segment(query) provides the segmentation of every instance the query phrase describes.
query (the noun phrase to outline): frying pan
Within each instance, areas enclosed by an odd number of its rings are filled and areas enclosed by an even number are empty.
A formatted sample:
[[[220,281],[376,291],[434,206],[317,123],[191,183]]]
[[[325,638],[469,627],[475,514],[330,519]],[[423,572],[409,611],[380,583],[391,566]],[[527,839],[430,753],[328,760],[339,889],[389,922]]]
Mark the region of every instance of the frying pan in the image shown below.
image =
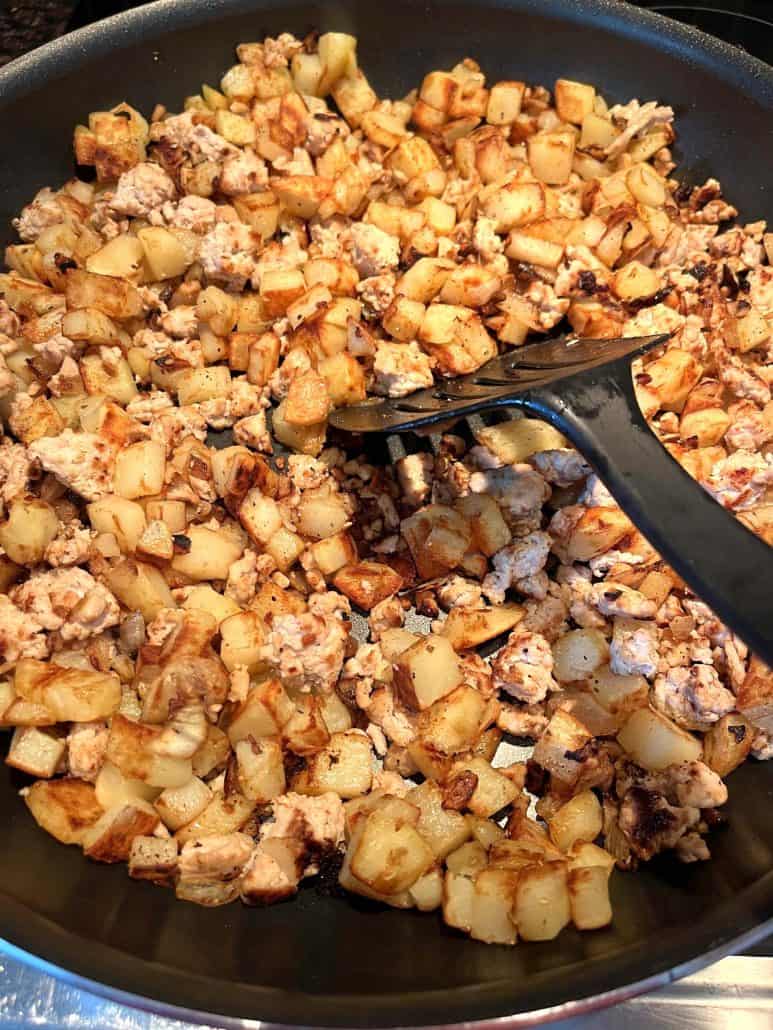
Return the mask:
[[[765,934],[773,916],[773,819],[765,817],[773,797],[773,765],[748,763],[730,777],[729,825],[711,835],[712,861],[691,867],[658,860],[639,873],[612,876],[614,926],[590,934],[565,930],[556,941],[508,948],[477,945],[442,926],[434,916],[383,910],[363,900],[340,900],[306,888],[294,903],[261,910],[232,906],[210,910],[176,901],[172,893],[129,880],[124,868],[94,865],[38,830],[15,793],[22,782],[3,765],[0,775],[0,812],[4,832],[0,858],[0,935],[44,967],[101,993],[185,1018],[243,1025],[240,1020],[323,1026],[409,1026],[494,1020],[511,1026],[579,1013],[664,983]],[[594,82],[611,101],[658,98],[674,105],[678,116],[682,171],[694,183],[715,174],[748,221],[771,213],[773,71],[737,50],[648,13],[604,0],[391,0],[387,3],[342,0],[321,4],[275,0],[165,0],[87,28],[20,59],[0,74],[3,145],[0,149],[0,232],[37,189],[71,176],[71,131],[91,111],[126,100],[148,112],[158,100],[179,111],[182,99],[232,64],[235,43],[285,31],[344,29],[358,35],[361,63],[381,95],[400,96],[432,69],[450,66],[465,55],[476,57],[490,76],[550,84],[559,76]]]

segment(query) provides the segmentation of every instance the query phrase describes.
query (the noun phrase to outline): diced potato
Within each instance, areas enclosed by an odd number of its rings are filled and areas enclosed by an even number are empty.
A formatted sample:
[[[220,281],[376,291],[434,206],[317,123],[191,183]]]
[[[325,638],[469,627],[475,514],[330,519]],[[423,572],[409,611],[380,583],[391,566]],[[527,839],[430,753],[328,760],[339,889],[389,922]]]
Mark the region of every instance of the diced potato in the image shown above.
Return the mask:
[[[433,911],[441,907],[443,894],[443,875],[439,867],[434,867],[419,878],[409,889],[409,893],[417,908],[423,912]]]
[[[221,768],[225,764],[230,752],[230,742],[228,736],[218,727],[208,723],[207,730],[207,738],[192,758],[192,770],[194,775],[202,778]]]
[[[333,578],[333,586],[361,608],[369,611],[377,604],[396,593],[403,585],[403,578],[390,567],[381,563],[368,561],[346,566],[338,571]]]
[[[208,805],[193,820],[176,831],[175,836],[181,846],[189,840],[205,837],[231,833],[239,831],[251,816],[255,806],[253,802],[237,792],[226,797],[219,792],[214,794]]]
[[[351,858],[351,872],[356,878],[376,892],[388,895],[397,894],[410,888],[434,863],[434,856],[428,845],[414,828],[376,810],[365,822]]]
[[[420,576],[428,579],[441,575],[457,565],[467,552],[472,541],[472,533],[469,524],[459,513],[444,505],[429,505],[401,522],[401,532],[409,547]]]
[[[177,606],[170,589],[161,571],[152,565],[127,559],[122,562],[106,570],[104,576],[106,584],[124,606],[130,610],[139,610],[146,622],[151,622],[162,608],[173,608]]]
[[[138,231],[137,236],[144,250],[145,261],[148,269],[148,278],[152,281],[163,280],[183,275],[192,262],[192,256],[182,240],[167,228],[156,226],[148,226]]]
[[[272,178],[270,182],[271,188],[279,200],[285,211],[291,216],[308,220],[316,215],[320,205],[325,198],[331,191],[333,184],[330,180],[320,176],[298,175],[291,175],[281,178]]]
[[[490,719],[490,707],[481,693],[466,684],[462,684],[449,694],[437,701],[422,713],[419,719],[418,727],[422,742],[429,747],[443,754],[454,754],[470,747],[477,742],[487,718]]]
[[[239,605],[231,598],[217,592],[210,585],[202,584],[191,588],[182,606],[182,608],[206,611],[213,616],[219,625],[227,618],[241,611]]]
[[[566,79],[558,79],[555,84],[555,98],[557,113],[562,121],[581,125],[586,117],[594,110],[594,103],[596,95],[595,86]]]
[[[681,728],[661,713],[651,708],[641,708],[632,714],[617,737],[618,742],[634,761],[646,769],[657,771],[675,763],[698,760],[701,756],[702,749],[700,741],[694,736]]]
[[[85,722],[108,717],[118,710],[121,699],[121,690],[119,678],[114,673],[104,673],[91,669],[70,668],[31,659],[22,659],[17,663],[14,678],[14,688],[17,696],[33,703],[44,706],[51,714],[55,722]]]
[[[474,894],[470,924],[470,935],[473,939],[489,943],[512,945],[516,944],[517,932],[511,913],[518,881],[518,874],[506,869],[487,868],[480,871],[474,880]]]
[[[111,533],[115,537],[122,552],[129,554],[133,552],[147,525],[145,512],[140,504],[122,497],[111,495],[91,503],[86,508],[92,528],[101,533]]]
[[[357,72],[356,50],[357,42],[356,37],[345,33],[335,32],[323,33],[319,38],[317,50],[321,65],[321,75],[315,95],[324,97],[328,95],[343,77],[353,75]]]
[[[89,256],[86,262],[86,268],[89,272],[128,279],[136,283],[141,279],[145,252],[141,241],[136,237],[124,234],[109,241],[97,251]]]
[[[297,453],[307,454],[314,457],[318,456],[323,448],[326,430],[326,420],[310,425],[300,425],[292,423],[286,418],[284,400],[273,410],[272,419],[272,425],[275,437],[278,441]]]
[[[585,725],[577,720],[574,716],[559,708],[554,714],[536,745],[533,754],[534,761],[567,785],[573,785],[579,776],[581,764],[576,756],[586,744],[592,740],[592,736]]]
[[[240,703],[234,712],[227,727],[227,733],[232,745],[236,745],[240,740],[247,739],[251,736],[255,739],[277,736],[283,727],[294,714],[294,707],[278,680],[269,680],[258,684],[252,688],[245,701]]]
[[[335,407],[351,405],[362,402],[366,399],[366,383],[364,369],[353,355],[342,352],[323,358],[319,363],[318,371],[325,381],[328,398]]]
[[[529,137],[527,141],[528,160],[533,173],[541,182],[552,185],[563,185],[568,181],[571,174],[576,142],[576,135],[571,131],[540,132]]]
[[[455,267],[453,263],[444,259],[424,257],[416,261],[399,279],[396,286],[396,295],[406,297],[411,300],[427,305],[440,291],[446,280]]]
[[[520,418],[486,427],[476,432],[476,440],[493,453],[505,465],[524,462],[535,453],[545,450],[564,448],[568,446],[568,442],[564,436],[547,423],[536,419]]]
[[[486,848],[475,839],[462,845],[447,856],[446,863],[447,869],[454,874],[473,878],[489,863]]]
[[[35,820],[41,827],[63,844],[82,844],[85,833],[104,813],[96,799],[94,785],[75,778],[63,777],[51,781],[41,780],[31,785],[24,796],[24,800]]]
[[[181,406],[204,402],[210,400],[227,397],[231,388],[231,378],[229,369],[225,366],[218,365],[187,369],[179,373],[176,379],[176,386],[179,402]]]
[[[325,540],[330,537],[338,536],[350,524],[350,516],[345,504],[343,497],[335,495],[325,496],[317,496],[310,494],[303,497],[297,510],[297,520],[296,524],[298,532],[305,537],[310,537],[316,540]]]
[[[258,613],[251,611],[239,611],[223,620],[219,628],[221,639],[220,657],[227,670],[232,671],[239,666],[244,666],[252,675],[266,669],[262,653],[266,638],[265,626]]]
[[[466,806],[473,814],[483,817],[492,816],[511,803],[520,791],[508,777],[493,768],[485,758],[474,757],[456,762],[452,767],[451,776],[457,776],[461,774],[472,773],[478,780]]]
[[[451,642],[443,636],[423,637],[395,659],[395,684],[402,700],[408,707],[421,711],[453,691],[462,681],[462,675],[458,659]]]
[[[490,91],[486,113],[486,121],[493,125],[510,125],[517,120],[521,110],[521,106],[525,90],[525,83],[518,81],[501,81],[492,86]]]
[[[166,453],[164,444],[156,440],[146,440],[131,445],[117,454],[114,478],[114,489],[117,496],[129,499],[160,494],[164,486],[166,463]]]
[[[456,850],[470,838],[471,828],[464,815],[459,812],[443,808],[443,793],[438,784],[431,780],[427,780],[419,786],[412,789],[406,796],[406,800],[419,808],[420,813],[416,828],[431,849],[436,859],[441,860]]]
[[[506,232],[517,226],[524,225],[537,220],[545,214],[545,189],[540,183],[515,180],[490,193],[482,202],[482,209],[485,216],[496,221],[496,232]]]
[[[110,863],[128,860],[132,842],[137,836],[150,836],[159,824],[159,816],[149,803],[139,800],[122,803],[107,811],[91,826],[83,834],[82,843],[85,855],[95,860]]]
[[[478,843],[487,850],[504,838],[504,830],[495,822],[468,813],[465,818],[471,830],[474,841]]]
[[[606,639],[601,631],[594,629],[578,629],[569,632],[557,640],[553,646],[554,672],[555,677],[559,682],[568,683],[586,679],[609,659],[609,647]]]
[[[769,323],[756,308],[751,307],[741,316],[736,316],[734,337],[730,336],[730,344],[743,353],[750,351],[762,346],[770,339],[771,329]]]
[[[721,777],[726,777],[745,760],[751,750],[754,736],[754,728],[744,716],[739,713],[733,713],[724,716],[703,735],[703,762]]]
[[[595,795],[589,790],[576,795],[563,805],[549,821],[549,831],[551,839],[566,854],[577,842],[593,842],[601,832],[603,824],[603,816],[601,806]]]
[[[143,880],[147,880],[161,886],[172,886],[176,875],[178,859],[177,843],[173,839],[150,836],[139,836],[132,839],[128,862],[128,871],[131,878]]]
[[[578,930],[593,930],[609,925],[612,920],[612,910],[609,895],[609,870],[597,864],[597,866],[591,866],[571,868],[568,874],[568,887],[572,920]]]
[[[120,320],[142,317],[144,308],[141,297],[135,286],[124,278],[97,274],[80,269],[69,269],[66,278],[66,297],[68,309],[94,308],[113,319]]]
[[[469,494],[455,501],[455,507],[466,519],[472,532],[472,547],[489,557],[510,543],[512,536],[509,528],[495,499],[486,494]],[[543,422],[537,425],[544,426]]]
[[[245,797],[259,805],[265,804],[287,791],[281,745],[276,738],[264,738],[260,740],[251,738],[238,741],[235,746],[237,777],[240,791]]]
[[[46,397],[40,396],[33,399],[23,411],[14,412],[11,421],[11,427],[14,433],[21,442],[28,444],[44,437],[59,435],[65,427],[64,422],[56,407]]]
[[[96,800],[105,811],[122,802],[139,799],[152,802],[160,795],[160,788],[152,787],[140,780],[126,777],[112,762],[105,760],[100,768],[95,782]]]
[[[229,567],[242,556],[244,545],[233,536],[198,525],[191,525],[185,534],[190,542],[187,552],[177,553],[171,563],[173,569],[197,581],[212,580],[227,580]]]
[[[168,829],[175,831],[197,817],[209,803],[212,796],[210,788],[200,778],[192,777],[186,784],[177,788],[168,788],[162,791],[156,799],[154,805],[164,824]]]
[[[34,498],[21,497],[13,500],[9,506],[7,520],[0,525],[0,544],[10,560],[20,565],[35,565],[42,561],[47,547],[57,534],[59,527],[59,521],[53,507],[44,501]]]
[[[418,642],[422,637],[405,629],[400,627],[388,629],[382,632],[379,642],[380,647],[386,661],[392,662],[412,645]]]
[[[468,932],[472,927],[475,897],[475,889],[474,880],[466,875],[448,870],[445,875],[443,890],[443,918],[446,925]]]
[[[553,940],[571,920],[571,907],[566,863],[558,861],[528,868],[521,872],[517,881],[513,913],[519,936],[525,940]]]
[[[331,791],[346,799],[357,797],[370,791],[372,780],[372,747],[368,737],[358,730],[332,734],[328,746],[307,758],[306,767],[293,779],[293,789],[298,793],[319,796]]]
[[[293,713],[282,728],[282,738],[284,746],[290,751],[299,756],[314,755],[330,743],[330,733],[322,715],[321,707],[316,697],[306,694],[295,698],[293,706]]]
[[[414,907],[414,900],[408,890],[387,894],[378,892],[355,876],[352,871],[352,860],[358,849],[360,841],[365,831],[367,820],[363,819],[355,828],[352,833],[339,876],[339,884],[345,889],[353,893],[382,902],[393,907],[406,909]],[[414,882],[418,881],[422,877],[418,876]]]
[[[563,245],[547,239],[541,239],[524,232],[513,230],[509,234],[505,251],[507,257],[515,261],[522,262],[549,269],[556,269],[563,259],[564,251]]]
[[[573,527],[565,546],[566,554],[569,561],[587,561],[611,549],[625,536],[632,531],[632,524],[625,514],[617,508],[598,506],[584,510],[580,519]]]
[[[57,736],[54,731],[31,726],[15,728],[5,763],[34,777],[49,778],[55,774],[65,753],[66,741],[65,736]]]
[[[469,650],[510,630],[521,621],[524,615],[524,610],[520,605],[507,604],[502,606],[478,609],[471,609],[459,607],[452,608],[442,626],[442,635],[448,638],[456,651]]]
[[[160,727],[131,720],[120,714],[115,714],[112,720],[106,754],[106,758],[120,770],[127,778],[140,780],[153,787],[181,787],[192,778],[191,759],[174,757],[157,752],[157,740],[162,731]]]
[[[626,713],[648,706],[649,684],[642,675],[620,675],[612,672],[608,664],[603,664],[592,672],[587,680],[589,686],[594,696],[603,707],[613,714]]]
[[[616,295],[624,301],[638,300],[652,296],[662,287],[662,279],[656,271],[637,261],[630,261],[616,272],[612,280],[612,287]]]
[[[311,544],[310,550],[317,567],[324,576],[331,576],[345,566],[356,563],[358,557],[357,548],[354,540],[350,534],[344,531]]]

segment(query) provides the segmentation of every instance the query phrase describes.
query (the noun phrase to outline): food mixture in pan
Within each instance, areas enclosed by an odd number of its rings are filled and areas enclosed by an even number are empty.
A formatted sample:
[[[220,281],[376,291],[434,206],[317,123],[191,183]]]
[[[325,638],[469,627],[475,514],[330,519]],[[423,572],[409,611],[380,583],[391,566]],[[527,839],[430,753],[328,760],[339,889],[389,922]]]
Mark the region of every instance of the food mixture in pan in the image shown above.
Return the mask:
[[[431,74],[403,100],[380,100],[357,65],[354,37],[333,33],[301,41],[287,35],[237,47],[239,62],[174,114],[159,106],[146,118],[127,104],[93,114],[74,133],[75,159],[95,174],[38,193],[14,223],[22,243],[8,247],[0,287],[0,403],[7,434],[0,445],[0,710],[11,735],[7,763],[32,778],[20,791],[34,819],[58,840],[203,905],[290,899],[305,878],[402,908],[438,909],[447,924],[486,942],[551,939],[567,924],[590,930],[610,922],[609,875],[672,849],[683,862],[704,860],[727,793],[723,778],[746,759],[773,755],[773,676],[657,556],[577,452],[550,426],[526,417],[481,427],[461,425],[390,464],[358,457],[360,443],[325,432],[330,410],[375,395],[401,397],[563,326],[593,338],[672,331],[672,342],[634,367],[640,404],[665,447],[724,506],[773,544],[772,239],[763,222],[744,225],[714,179],[693,188],[672,178],[673,109],[651,100],[609,106],[593,85],[560,79],[552,90],[511,80],[489,84],[473,59]],[[527,763],[502,764],[500,741],[535,742]],[[429,634],[403,625],[409,607],[432,620]],[[352,636],[352,609],[367,613],[368,641]],[[503,646],[486,659],[475,649],[499,638]]]

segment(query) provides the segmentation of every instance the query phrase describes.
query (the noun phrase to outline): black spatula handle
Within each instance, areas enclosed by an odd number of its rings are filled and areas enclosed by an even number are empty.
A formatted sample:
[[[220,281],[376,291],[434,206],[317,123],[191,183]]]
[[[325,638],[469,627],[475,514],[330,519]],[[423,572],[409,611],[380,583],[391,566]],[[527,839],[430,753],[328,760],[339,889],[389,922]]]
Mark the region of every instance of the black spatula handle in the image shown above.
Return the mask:
[[[763,660],[773,666],[773,551],[701,488],[666,450],[648,426],[636,401],[628,358],[561,381],[555,388],[541,387],[518,398],[519,406],[543,418],[564,433],[595,469],[623,511],[696,594]]]

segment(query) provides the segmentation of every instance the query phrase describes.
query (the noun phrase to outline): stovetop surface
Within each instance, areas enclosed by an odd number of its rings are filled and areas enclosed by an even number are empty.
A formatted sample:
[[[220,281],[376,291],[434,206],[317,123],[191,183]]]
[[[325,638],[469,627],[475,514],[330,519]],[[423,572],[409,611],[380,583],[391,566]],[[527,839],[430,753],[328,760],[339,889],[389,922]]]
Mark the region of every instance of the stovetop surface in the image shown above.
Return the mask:
[[[611,1010],[553,1026],[574,1030],[610,1030],[623,1025],[630,1030],[674,1026],[723,1030],[740,1025],[746,1030],[768,1030],[773,1024],[773,936],[748,949],[744,957],[729,958],[696,975]],[[62,983],[4,953],[0,941],[0,1030],[32,1027],[71,1027],[75,1030],[184,1030],[185,1024],[157,1017],[102,1000],[72,985]],[[46,41],[94,21],[139,5],[135,0],[0,0],[0,65]],[[773,2],[769,0],[684,0],[680,3],[661,0],[643,0],[633,5],[651,9],[732,43],[773,65]]]

